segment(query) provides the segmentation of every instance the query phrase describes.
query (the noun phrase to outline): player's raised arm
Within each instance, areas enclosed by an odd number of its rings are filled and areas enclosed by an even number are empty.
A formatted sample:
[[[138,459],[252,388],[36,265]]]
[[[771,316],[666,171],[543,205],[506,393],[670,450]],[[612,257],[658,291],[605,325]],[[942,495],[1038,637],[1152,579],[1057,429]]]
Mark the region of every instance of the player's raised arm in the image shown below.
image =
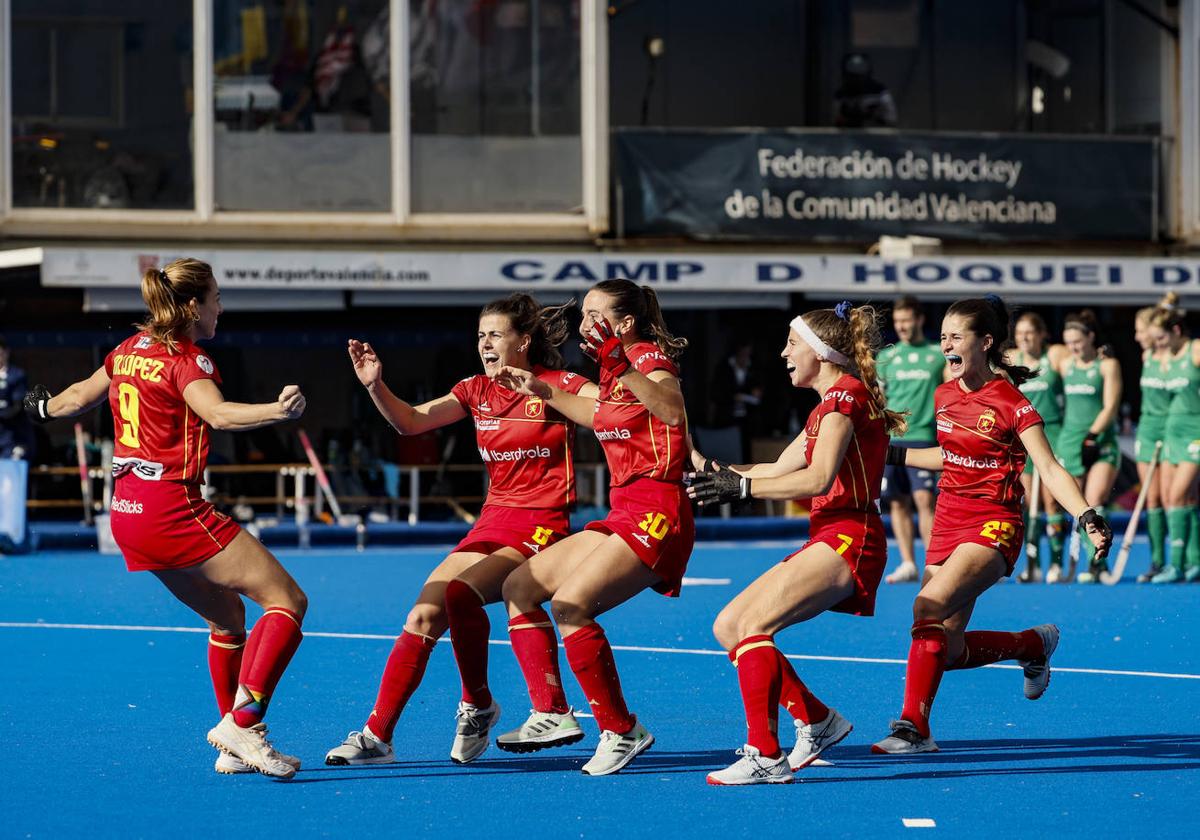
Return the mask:
[[[191,409],[213,428],[224,431],[245,431],[300,418],[306,407],[306,399],[297,385],[285,386],[276,401],[267,403],[239,403],[226,400],[217,386],[211,379],[199,379],[191,382],[184,388],[183,395],[185,401]]]
[[[51,396],[50,392],[42,385],[35,385],[26,394],[24,400],[24,408],[29,417],[40,424],[55,419],[75,416],[95,408],[106,400],[111,380],[105,368],[101,366],[89,378],[74,383],[58,394]]]
[[[356,374],[360,382],[366,389],[379,412],[397,432],[403,435],[416,435],[457,422],[467,416],[466,410],[453,394],[447,394],[433,400],[414,406],[396,396],[385,383],[382,376],[383,366],[374,348],[368,343],[351,338],[348,343],[348,352]]]
[[[597,386],[590,382],[584,385],[577,394],[556,387],[540,378],[532,372],[515,366],[507,365],[500,368],[495,377],[497,384],[521,394],[541,398],[557,411],[578,425],[587,428],[592,427],[596,404]]]

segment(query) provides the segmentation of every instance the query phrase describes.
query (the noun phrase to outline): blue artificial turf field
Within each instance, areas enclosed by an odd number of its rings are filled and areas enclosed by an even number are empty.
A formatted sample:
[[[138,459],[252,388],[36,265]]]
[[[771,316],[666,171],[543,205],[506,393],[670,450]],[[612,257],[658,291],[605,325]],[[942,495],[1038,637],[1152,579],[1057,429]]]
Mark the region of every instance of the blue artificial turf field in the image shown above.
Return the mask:
[[[735,674],[708,632],[719,607],[793,545],[710,543],[697,546],[688,574],[713,581],[688,587],[677,601],[646,593],[601,619],[615,648],[629,704],[658,739],[653,749],[616,777],[588,778],[577,771],[596,744],[594,721],[583,720],[589,738],[571,748],[523,757],[490,750],[466,768],[448,762],[459,684],[449,644],[443,641],[396,732],[397,764],[370,767],[326,768],[322,756],[369,714],[381,669],[418,586],[443,549],[279,551],[310,597],[305,640],[276,696],[269,718],[274,743],[306,764],[293,782],[215,775],[205,733],[215,722],[202,625],[149,575],[125,573],[121,559],[83,551],[0,557],[0,673],[4,674],[0,729],[9,759],[0,837],[250,837],[462,835],[485,837],[739,837],[766,832],[798,836],[874,836],[938,830],[948,837],[1191,835],[1200,795],[1200,586],[997,586],[980,600],[972,627],[1015,630],[1052,620],[1064,631],[1050,691],[1034,704],[1021,697],[1022,674],[1011,666],[947,674],[932,719],[942,753],[903,759],[872,756],[867,749],[900,710],[913,585],[885,587],[872,620],[829,614],[780,635],[779,642],[811,689],[855,723],[855,732],[828,756],[833,766],[808,768],[791,787],[713,788],[704,783],[705,772],[729,764],[745,733]],[[493,607],[492,687],[504,710],[500,732],[522,722],[529,703],[504,635],[501,608]],[[1146,567],[1144,546],[1135,548],[1128,577]],[[906,828],[905,820],[933,821],[934,828]],[[582,698],[563,663],[573,703]]]

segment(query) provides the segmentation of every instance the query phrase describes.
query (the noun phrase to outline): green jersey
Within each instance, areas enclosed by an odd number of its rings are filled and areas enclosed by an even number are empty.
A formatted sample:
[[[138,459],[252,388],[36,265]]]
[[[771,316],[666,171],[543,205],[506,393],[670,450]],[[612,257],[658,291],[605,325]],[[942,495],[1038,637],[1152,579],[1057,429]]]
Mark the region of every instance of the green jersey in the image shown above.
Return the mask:
[[[945,359],[939,347],[927,342],[916,344],[898,342],[881,350],[877,357],[877,371],[886,393],[887,407],[892,410],[909,412],[907,432],[901,437],[892,439],[917,442],[932,442],[936,440],[934,416],[934,392],[943,381]]]
[[[1194,422],[1200,419],[1200,368],[1193,364],[1192,355],[1192,342],[1189,341],[1178,357],[1168,360],[1167,386],[1171,394],[1169,413],[1173,418],[1184,419]]]
[[[1032,365],[1022,353],[1024,360],[1019,363],[1025,365],[1037,372],[1036,376],[1020,385],[1019,389],[1042,418],[1047,426],[1062,423],[1064,395],[1062,377],[1051,364],[1048,355],[1044,354]]]
[[[1066,361],[1063,377],[1065,400],[1064,427],[1089,428],[1103,408],[1103,377],[1101,373],[1099,357],[1085,365],[1072,358]]]
[[[1141,397],[1140,422],[1144,422],[1148,418],[1165,418],[1170,408],[1173,394],[1170,389],[1171,369],[1170,361],[1165,367],[1148,351],[1143,358],[1143,365],[1139,382]]]

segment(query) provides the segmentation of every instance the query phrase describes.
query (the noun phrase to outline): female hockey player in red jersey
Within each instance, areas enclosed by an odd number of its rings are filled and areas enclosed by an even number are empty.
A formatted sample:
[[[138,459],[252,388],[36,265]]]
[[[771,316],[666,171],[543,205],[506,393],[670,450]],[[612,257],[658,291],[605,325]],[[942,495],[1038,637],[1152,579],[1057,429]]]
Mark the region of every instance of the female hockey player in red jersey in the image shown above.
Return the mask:
[[[774,463],[727,467],[695,473],[690,478],[689,494],[703,504],[747,498],[788,499],[811,498],[810,538],[803,548],[763,574],[723,609],[714,623],[714,633],[736,668],[748,726],[747,742],[737,763],[707,776],[710,785],[735,785],[791,782],[793,772],[811,764],[822,752],[847,737],[853,725],[811,693],[776,646],[774,637],[779,631],[830,610],[858,615],[873,616],[876,593],[887,559],[887,543],[878,507],[889,433],[904,430],[903,417],[886,409],[874,366],[881,339],[874,309],[842,303],[833,309],[815,310],[793,320],[783,352],[792,386],[815,389],[822,399],[808,417],[805,429]],[[796,744],[790,755],[784,755],[777,738],[778,708],[781,704],[795,717]]]
[[[549,599],[571,667],[585,692],[602,734],[597,751],[581,770],[590,776],[616,773],[654,742],[651,734],[626,707],[611,648],[596,617],[650,587],[666,595],[677,595],[694,540],[694,522],[681,480],[688,453],[685,410],[675,360],[687,342],[668,333],[654,291],[621,279],[599,282],[585,296],[581,329],[588,350],[600,364],[599,396],[573,395],[518,369],[507,369],[500,378],[521,392],[540,398],[580,424],[591,425],[604,449],[611,475],[610,515],[541,553],[507,579],[504,586],[513,649],[528,684],[534,712],[521,728],[500,736],[496,745],[509,751],[526,752],[578,741],[582,733],[563,696],[553,626],[541,605]]]
[[[1049,660],[1058,643],[1059,629],[1049,623],[1019,632],[966,631],[977,597],[1011,572],[1023,544],[1021,476],[1028,453],[1048,490],[1079,523],[1103,559],[1111,544],[1111,529],[1097,509],[1089,508],[1075,480],[1055,459],[1043,430],[1042,418],[1017,388],[1032,372],[1004,361],[1010,334],[1008,309],[998,296],[956,301],[947,311],[942,325],[941,344],[952,378],[935,392],[935,413],[939,447],[925,450],[889,450],[888,459],[943,471],[923,583],[913,605],[912,637],[901,718],[892,724],[892,734],[872,746],[875,753],[904,754],[937,751],[928,723],[931,708],[943,671],[978,667],[999,661],[1017,660],[1023,665],[1025,697],[1033,700],[1042,696],[1050,680]]]
[[[207,736],[222,752],[215,769],[225,773],[257,771],[284,779],[293,776],[300,762],[273,749],[262,720],[276,686],[302,639],[301,624],[308,602],[302,590],[265,547],[202,497],[201,489],[212,429],[242,431],[299,418],[306,404],[298,386],[287,385],[274,403],[244,404],[226,401],[218,387],[221,379],[212,361],[196,345],[213,337],[222,308],[211,266],[195,259],[177,259],[161,269],[149,269],[142,276],[142,295],[150,313],[138,332],[117,346],[90,378],[77,382],[53,397],[40,385],[30,392],[25,407],[39,421],[80,414],[108,399],[115,420],[114,489],[111,510],[112,532],[130,571],[148,570],[209,624],[209,668],[222,720]],[[247,640],[243,595],[265,609]]]
[[[328,765],[374,764],[395,761],[391,743],[398,718],[422,679],[428,659],[438,639],[449,629],[462,680],[462,698],[458,706],[456,733],[449,757],[458,764],[473,761],[488,747],[490,730],[501,713],[488,688],[487,674],[489,623],[484,607],[499,600],[503,581],[513,570],[566,535],[575,498],[575,479],[572,457],[575,424],[538,398],[517,393],[499,384],[495,375],[507,365],[531,369],[531,376],[570,393],[597,394],[596,386],[580,375],[562,370],[564,362],[557,348],[569,335],[564,306],[542,308],[530,295],[518,293],[485,305],[479,317],[477,348],[484,372],[458,382],[448,394],[414,407],[395,396],[382,381],[382,364],[371,345],[352,339],[348,349],[355,371],[383,416],[400,434],[419,434],[471,416],[475,425],[477,445],[488,471],[489,489],[481,515],[469,533],[428,576],[387,661],[373,708],[361,731],[353,731],[325,757]]]

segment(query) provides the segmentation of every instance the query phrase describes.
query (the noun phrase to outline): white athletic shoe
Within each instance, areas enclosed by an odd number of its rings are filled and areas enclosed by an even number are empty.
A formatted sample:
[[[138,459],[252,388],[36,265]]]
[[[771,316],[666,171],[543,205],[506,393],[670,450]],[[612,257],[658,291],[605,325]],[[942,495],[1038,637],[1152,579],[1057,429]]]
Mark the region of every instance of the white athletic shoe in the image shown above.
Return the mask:
[[[830,708],[829,713],[824,720],[816,723],[806,724],[799,720],[795,720],[796,744],[788,757],[790,769],[796,772],[811,764],[826,750],[841,742],[853,729],[853,725],[834,709]]]
[[[1090,584],[1099,582],[1099,577],[1098,573],[1090,569],[1077,574],[1076,582],[1082,584]]]
[[[707,784],[714,785],[786,784],[794,781],[788,758],[782,754],[777,758],[765,758],[758,749],[747,744],[736,752],[743,757],[723,770],[711,772],[707,776]]]
[[[574,716],[572,710],[568,709],[567,713],[543,712],[532,710],[528,719],[518,728],[502,734],[496,740],[497,747],[508,752],[526,753],[575,743],[583,739],[584,733]]]
[[[289,780],[296,774],[296,768],[284,760],[267,739],[267,726],[261,722],[248,728],[243,728],[237,725],[231,713],[227,713],[218,725],[209,731],[207,739],[213,746],[236,757],[243,763],[265,775]]]
[[[936,752],[940,749],[931,737],[922,736],[911,722],[903,719],[891,722],[891,735],[871,746],[871,752],[877,754],[888,754],[897,755]]]
[[[616,773],[629,764],[636,756],[650,747],[654,742],[654,736],[639,722],[628,733],[620,734],[607,730],[601,732],[600,741],[593,757],[581,768],[584,775],[599,776]]]
[[[1048,584],[1056,584],[1060,582],[1063,576],[1063,570],[1061,564],[1057,563],[1052,563],[1049,567],[1045,577],[1045,582]]]
[[[395,760],[394,751],[390,744],[376,737],[367,726],[363,731],[351,731],[341,745],[330,750],[326,755],[325,764],[333,766],[360,765],[390,763]]]
[[[217,773],[232,775],[258,772],[255,769],[229,753],[219,751],[214,768]],[[291,765],[296,771],[302,767],[300,759],[294,756],[278,753],[278,757],[284,762]]]
[[[907,562],[902,562],[893,572],[886,576],[885,581],[890,584],[917,581],[920,577],[915,563]]]
[[[1056,649],[1060,638],[1060,632],[1058,626],[1051,624],[1044,624],[1032,628],[1042,638],[1045,652],[1043,657],[1035,660],[1022,660],[1017,663],[1022,666],[1024,674],[1024,696],[1030,700],[1039,699],[1045,692],[1049,684],[1051,671],[1049,661]]]
[[[451,761],[461,764],[468,763],[482,754],[488,747],[490,730],[498,720],[501,712],[501,706],[494,701],[488,709],[481,709],[464,701],[460,701],[456,714],[457,725],[456,733],[450,754]]]

